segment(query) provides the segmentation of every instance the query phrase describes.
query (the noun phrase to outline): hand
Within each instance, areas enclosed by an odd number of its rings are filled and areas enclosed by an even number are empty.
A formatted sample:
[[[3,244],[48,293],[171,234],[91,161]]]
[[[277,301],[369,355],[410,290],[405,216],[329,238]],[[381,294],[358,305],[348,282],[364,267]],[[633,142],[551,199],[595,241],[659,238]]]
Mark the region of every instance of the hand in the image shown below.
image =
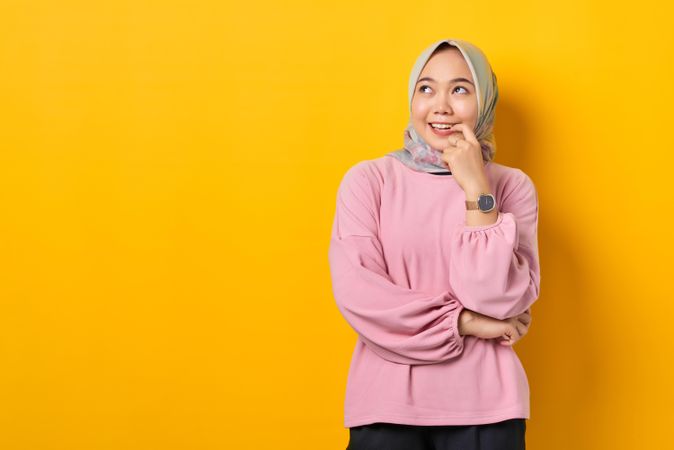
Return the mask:
[[[460,319],[461,334],[474,336],[485,339],[498,339],[500,345],[513,345],[523,337],[527,333],[532,320],[529,309],[520,315],[502,320],[497,319],[469,310],[464,310]],[[467,313],[464,318],[464,312]]]
[[[474,187],[489,186],[484,167],[484,162],[480,144],[471,128],[464,124],[460,123],[452,126],[452,130],[458,131],[447,137],[448,147],[444,149],[441,158],[447,163],[454,178],[464,191],[470,190]]]

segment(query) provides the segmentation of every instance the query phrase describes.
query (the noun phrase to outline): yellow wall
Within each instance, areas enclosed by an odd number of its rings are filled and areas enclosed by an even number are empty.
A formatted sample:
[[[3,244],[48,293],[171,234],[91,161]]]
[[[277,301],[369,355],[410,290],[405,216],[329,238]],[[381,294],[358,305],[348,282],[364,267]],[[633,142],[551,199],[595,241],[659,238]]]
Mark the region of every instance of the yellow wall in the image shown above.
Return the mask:
[[[660,449],[672,444],[674,339],[668,332],[673,315],[671,206],[673,37],[670,6],[648,0],[633,4],[576,0],[560,3],[515,1],[447,2],[237,2],[172,0],[58,1],[5,1],[0,4],[0,234],[0,446],[3,450],[296,449],[344,449],[349,436],[342,424],[344,386],[355,336],[334,305],[328,272],[327,249],[337,184],[349,166],[399,148],[407,118],[407,76],[418,53],[436,39],[454,37],[471,41],[486,52],[498,76],[501,97],[496,116],[497,162],[523,168],[539,188],[542,289],[530,333],[515,346],[530,379],[532,401],[526,441],[532,449]]]

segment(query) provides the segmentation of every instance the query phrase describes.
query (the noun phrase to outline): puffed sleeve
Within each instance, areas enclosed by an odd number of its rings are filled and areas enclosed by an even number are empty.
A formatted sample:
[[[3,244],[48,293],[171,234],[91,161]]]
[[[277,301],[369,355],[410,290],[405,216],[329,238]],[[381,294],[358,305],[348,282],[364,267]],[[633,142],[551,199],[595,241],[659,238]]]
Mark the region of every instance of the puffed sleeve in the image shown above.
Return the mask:
[[[411,365],[433,364],[457,357],[463,352],[464,337],[459,334],[458,319],[463,307],[448,291],[432,295],[395,284],[389,276],[381,242],[378,237],[380,196],[376,178],[372,178],[363,161],[350,168],[343,178],[338,189],[336,209],[329,248],[329,261],[333,293],[339,311],[366,346],[382,358],[392,362]]]
[[[462,225],[454,229],[451,241],[450,284],[457,298],[466,308],[497,319],[513,317],[526,311],[539,298],[540,284],[540,273],[537,236],[538,216],[538,197],[534,184],[528,175],[518,169],[518,179],[510,190],[506,189],[496,222],[488,225],[474,226],[466,226],[464,221]]]

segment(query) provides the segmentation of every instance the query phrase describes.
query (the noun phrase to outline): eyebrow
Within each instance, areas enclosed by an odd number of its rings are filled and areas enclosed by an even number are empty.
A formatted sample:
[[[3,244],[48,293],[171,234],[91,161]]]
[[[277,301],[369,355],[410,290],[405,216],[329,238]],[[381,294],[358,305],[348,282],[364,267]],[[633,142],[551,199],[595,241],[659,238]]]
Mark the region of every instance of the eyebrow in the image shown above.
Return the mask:
[[[474,83],[469,80],[465,78],[456,78],[449,81],[450,85],[451,83],[460,82],[465,82],[469,83],[474,86]],[[434,82],[436,81],[432,78],[428,77],[423,77],[417,81],[417,84],[423,81],[429,81]]]

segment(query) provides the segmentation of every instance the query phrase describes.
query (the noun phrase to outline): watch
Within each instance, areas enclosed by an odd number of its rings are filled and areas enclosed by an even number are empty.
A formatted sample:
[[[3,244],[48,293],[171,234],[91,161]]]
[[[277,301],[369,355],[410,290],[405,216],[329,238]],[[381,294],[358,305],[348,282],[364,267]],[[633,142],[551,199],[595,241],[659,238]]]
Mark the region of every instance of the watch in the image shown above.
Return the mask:
[[[491,194],[485,193],[481,193],[477,201],[470,201],[466,200],[465,202],[467,210],[479,210],[484,213],[487,213],[491,211],[495,208],[496,204],[494,196]]]

